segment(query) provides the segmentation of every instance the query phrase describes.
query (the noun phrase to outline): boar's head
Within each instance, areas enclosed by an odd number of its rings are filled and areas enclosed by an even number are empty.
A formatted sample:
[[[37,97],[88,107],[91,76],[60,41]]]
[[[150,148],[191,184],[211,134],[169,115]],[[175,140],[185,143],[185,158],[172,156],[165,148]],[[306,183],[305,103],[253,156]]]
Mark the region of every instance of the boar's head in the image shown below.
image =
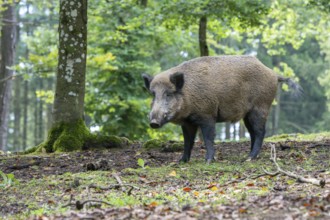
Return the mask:
[[[170,75],[166,74],[160,74],[153,77],[143,73],[142,77],[144,78],[145,86],[150,92],[153,96],[151,107],[151,111],[149,115],[150,123],[151,128],[158,128],[162,127],[165,123],[170,122],[175,120],[180,113],[182,108],[183,102],[183,97],[182,90],[184,83],[184,73],[176,72]]]

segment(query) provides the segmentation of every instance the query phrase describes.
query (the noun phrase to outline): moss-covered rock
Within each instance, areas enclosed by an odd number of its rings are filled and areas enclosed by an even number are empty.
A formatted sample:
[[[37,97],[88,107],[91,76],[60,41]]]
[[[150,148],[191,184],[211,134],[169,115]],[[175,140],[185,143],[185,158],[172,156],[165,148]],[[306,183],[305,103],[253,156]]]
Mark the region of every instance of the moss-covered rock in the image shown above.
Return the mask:
[[[114,135],[108,136],[98,135],[94,135],[88,140],[87,140],[84,146],[85,149],[98,148],[106,148],[104,149],[113,148],[119,148],[127,146],[132,143],[131,142],[129,139],[123,137],[113,136]]]
[[[152,139],[147,141],[141,146],[145,149],[161,149],[164,145],[165,144],[161,141],[156,139]]]
[[[182,142],[174,141],[170,141],[168,142],[162,147],[162,151],[165,152],[179,152],[183,151],[184,147],[184,143]]]

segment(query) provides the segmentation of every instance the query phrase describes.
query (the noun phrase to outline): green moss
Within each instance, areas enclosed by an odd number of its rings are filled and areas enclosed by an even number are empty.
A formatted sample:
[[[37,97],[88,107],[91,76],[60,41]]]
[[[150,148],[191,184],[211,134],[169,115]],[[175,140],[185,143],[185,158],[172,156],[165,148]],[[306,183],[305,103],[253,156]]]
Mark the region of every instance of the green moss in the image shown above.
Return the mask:
[[[163,152],[179,152],[183,151],[184,147],[184,146],[183,142],[171,141],[170,141],[165,144],[165,145],[162,149]]]
[[[93,135],[90,132],[81,118],[75,122],[71,123],[63,123],[55,124],[48,134],[48,137],[46,141],[37,146],[37,151],[41,152],[42,151],[46,151],[47,153],[54,152],[62,152],[78,150],[82,149],[85,143],[85,141],[91,139]]]
[[[94,148],[99,148],[103,149],[114,148],[119,148],[127,146],[132,143],[131,142],[129,139],[121,137],[111,135],[111,136],[96,135],[92,135],[85,143],[84,148],[89,148],[87,149]]]
[[[153,139],[146,141],[143,145],[142,147],[146,149],[160,149],[164,146],[163,145],[162,141],[156,139]]]
[[[284,134],[272,136],[265,139],[266,142],[275,142],[291,140],[292,141],[321,141],[326,139],[330,139],[330,132],[324,132],[322,133],[302,134],[296,133],[298,134]]]

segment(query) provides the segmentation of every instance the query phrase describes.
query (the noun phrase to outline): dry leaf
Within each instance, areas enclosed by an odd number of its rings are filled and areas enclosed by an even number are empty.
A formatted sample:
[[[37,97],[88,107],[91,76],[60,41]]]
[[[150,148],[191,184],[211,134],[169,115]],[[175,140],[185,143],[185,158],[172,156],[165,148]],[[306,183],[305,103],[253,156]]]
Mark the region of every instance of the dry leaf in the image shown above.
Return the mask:
[[[192,189],[189,187],[185,187],[184,186],[183,191],[188,192],[190,192]]]
[[[174,170],[170,172],[169,175],[170,176],[176,177],[175,176],[177,175],[175,170]]]

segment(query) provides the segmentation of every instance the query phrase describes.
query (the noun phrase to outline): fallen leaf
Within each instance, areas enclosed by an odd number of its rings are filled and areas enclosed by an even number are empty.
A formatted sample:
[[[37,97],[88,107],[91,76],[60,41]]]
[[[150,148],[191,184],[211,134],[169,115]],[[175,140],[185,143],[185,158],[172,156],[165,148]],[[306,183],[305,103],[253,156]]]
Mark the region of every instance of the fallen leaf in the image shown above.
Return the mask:
[[[254,183],[249,183],[246,185],[250,187],[254,186]]]
[[[247,210],[243,208],[239,208],[239,213],[247,213]]]
[[[216,184],[215,183],[211,183],[207,188],[208,189],[210,189],[216,186]]]
[[[214,186],[209,190],[216,191],[219,189],[215,186]]]
[[[170,172],[169,175],[170,176],[176,177],[175,176],[177,175],[175,170],[174,170]]]
[[[188,192],[190,192],[192,189],[189,187],[185,187],[184,186],[183,191]]]
[[[156,207],[158,204],[158,203],[154,201],[152,202],[148,205],[150,208]]]
[[[195,191],[193,192],[194,196],[197,196],[195,197],[199,196],[199,192]]]

